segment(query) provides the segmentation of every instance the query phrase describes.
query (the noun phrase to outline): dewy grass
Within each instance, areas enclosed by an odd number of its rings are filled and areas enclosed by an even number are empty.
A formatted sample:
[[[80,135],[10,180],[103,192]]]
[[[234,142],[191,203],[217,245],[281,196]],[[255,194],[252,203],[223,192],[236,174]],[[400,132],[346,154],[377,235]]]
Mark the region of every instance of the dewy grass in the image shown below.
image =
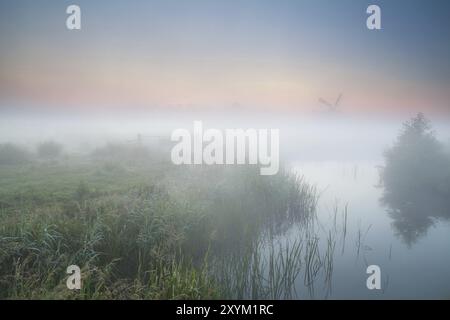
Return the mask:
[[[284,247],[268,248],[264,239],[281,234],[295,223],[303,223],[314,215],[316,201],[315,190],[298,176],[286,171],[271,177],[260,177],[256,167],[246,166],[232,168],[214,167],[202,168],[190,167],[185,170],[163,164],[148,166],[117,162],[84,159],[80,161],[74,159],[62,164],[34,163],[17,166],[0,167],[0,200],[0,298],[101,299],[176,299],[293,297],[293,283],[299,272],[301,248],[303,244],[297,243]],[[81,291],[70,291],[65,287],[66,267],[73,264],[81,266],[83,284]],[[228,266],[224,263],[218,268],[218,261],[234,261],[241,261],[234,266],[232,287],[228,288],[224,280]]]
[[[320,278],[331,291],[334,253],[337,239],[346,235],[347,205],[344,210],[342,231],[335,227],[328,235],[325,246],[321,246],[315,224],[315,214],[318,198],[316,189],[296,174],[283,169],[277,176],[260,176],[256,167],[249,166],[229,167],[176,167],[163,164],[149,165],[107,160],[73,159],[64,164],[35,163],[5,168],[0,166],[0,176],[5,176],[8,183],[0,182],[0,298],[76,299],[295,299],[306,294],[314,298],[314,289]],[[66,267],[77,264],[82,270],[82,290],[71,291],[66,288]],[[299,283],[303,283],[304,292],[299,292]],[[285,237],[289,231],[295,237]]]

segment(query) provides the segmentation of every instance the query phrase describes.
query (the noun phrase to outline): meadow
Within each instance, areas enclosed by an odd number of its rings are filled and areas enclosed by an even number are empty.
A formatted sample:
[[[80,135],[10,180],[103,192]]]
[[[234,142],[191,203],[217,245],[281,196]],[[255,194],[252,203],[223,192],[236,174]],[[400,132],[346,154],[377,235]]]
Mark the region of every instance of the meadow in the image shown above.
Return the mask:
[[[0,299],[146,299],[293,298],[295,289],[293,285],[302,268],[316,273],[323,265],[322,258],[315,250],[315,240],[296,240],[281,247],[274,239],[296,224],[306,239],[312,239],[307,231],[314,218],[318,196],[316,190],[299,176],[284,169],[276,176],[260,176],[258,166],[175,166],[169,162],[162,161],[158,152],[139,145],[107,145],[87,154],[65,154],[63,147],[46,143],[46,148],[38,147],[38,153],[12,145],[1,145],[0,150],[0,286]],[[77,264],[82,270],[82,290],[68,290],[66,286],[66,267]]]
[[[363,226],[348,217],[348,210],[357,215],[358,198],[348,205],[351,194],[346,194],[342,203],[328,208],[322,197],[327,188],[318,190],[295,171],[281,165],[278,175],[262,176],[258,165],[174,165],[170,160],[170,152],[165,143],[144,144],[139,139],[129,143],[111,143],[76,152],[69,146],[49,141],[33,146],[23,147],[9,143],[0,144],[0,299],[285,299],[330,297],[334,273],[344,272],[358,261],[362,264],[355,271],[363,284],[369,252],[375,252],[364,242],[371,225]],[[385,152],[385,165],[380,167],[381,201],[387,208],[375,207],[371,216],[361,216],[363,224],[387,212],[392,219],[393,230],[410,246],[425,233],[436,219],[448,220],[448,156],[441,145],[432,134],[424,115],[419,115],[404,125],[394,145]],[[72,265],[80,266],[82,275],[82,290],[68,290],[66,268]],[[368,192],[373,195],[377,177],[367,180]],[[378,250],[391,258],[392,243]],[[354,171],[352,188],[361,188]],[[422,209],[422,203],[434,208],[432,212]],[[326,197],[335,197],[339,190],[335,190]],[[321,197],[321,218],[317,213]],[[343,269],[343,260],[352,262]],[[369,205],[358,209],[365,213]]]

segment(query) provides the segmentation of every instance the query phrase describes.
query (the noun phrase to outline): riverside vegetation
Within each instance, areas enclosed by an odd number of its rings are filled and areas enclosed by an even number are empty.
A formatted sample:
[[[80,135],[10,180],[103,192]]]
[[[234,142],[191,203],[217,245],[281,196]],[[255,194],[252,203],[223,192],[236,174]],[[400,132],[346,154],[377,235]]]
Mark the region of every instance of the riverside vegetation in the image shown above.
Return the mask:
[[[46,142],[36,155],[12,144],[0,145],[0,284],[0,299],[148,299],[295,298],[294,283],[303,269],[306,285],[322,269],[328,271],[330,252],[319,254],[316,239],[308,233],[314,220],[317,197],[316,190],[297,175],[284,169],[276,176],[260,176],[257,166],[212,167],[190,166],[177,167],[165,161],[143,146],[109,145],[85,155],[68,155],[61,152],[62,146]],[[82,273],[82,289],[73,291],[66,288],[66,267],[74,264],[80,266]],[[295,225],[299,226],[298,239],[282,245],[273,240]]]
[[[110,144],[82,154],[68,153],[61,144],[48,141],[37,146],[36,153],[13,144],[0,144],[0,299],[294,299],[300,297],[330,294],[336,255],[348,250],[358,258],[364,255],[365,239],[370,227],[356,230],[356,241],[348,230],[348,205],[334,207],[330,219],[323,224],[315,217],[320,192],[297,174],[282,167],[277,175],[261,176],[257,165],[223,166],[174,166],[167,151],[138,144]],[[424,198],[441,210],[434,211],[437,218],[448,218],[449,156],[434,137],[424,116],[420,114],[405,125],[393,147],[385,152],[385,164],[380,173],[384,192],[383,201],[389,206],[395,229],[408,241],[413,241],[435,219],[419,205]],[[76,264],[82,271],[82,290],[69,290],[66,286],[66,267]]]

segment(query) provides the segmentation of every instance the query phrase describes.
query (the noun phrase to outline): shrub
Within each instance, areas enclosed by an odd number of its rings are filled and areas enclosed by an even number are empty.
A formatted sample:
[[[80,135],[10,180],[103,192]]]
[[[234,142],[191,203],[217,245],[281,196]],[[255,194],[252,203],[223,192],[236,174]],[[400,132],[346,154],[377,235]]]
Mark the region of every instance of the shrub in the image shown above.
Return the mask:
[[[46,141],[48,142],[44,142],[39,145],[37,150],[39,157],[47,159],[53,159],[58,157],[61,155],[63,147],[59,144],[55,142],[51,141]]]
[[[19,147],[15,145],[9,143],[0,145],[0,165],[6,165],[23,164],[29,161],[30,160],[30,156],[28,152],[26,150]]]

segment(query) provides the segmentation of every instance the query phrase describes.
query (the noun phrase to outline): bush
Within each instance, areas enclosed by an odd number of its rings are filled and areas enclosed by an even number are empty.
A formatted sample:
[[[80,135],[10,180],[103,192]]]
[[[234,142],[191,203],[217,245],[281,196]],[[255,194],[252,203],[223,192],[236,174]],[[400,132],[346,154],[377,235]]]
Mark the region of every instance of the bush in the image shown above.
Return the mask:
[[[53,159],[58,157],[61,155],[63,147],[59,144],[55,142],[51,141],[47,141],[47,142],[42,143],[39,145],[37,150],[39,157],[46,159]]]
[[[8,144],[4,144],[0,145],[0,165],[6,165],[23,164],[29,161],[30,157],[29,153],[25,150],[19,147],[9,143]]]

